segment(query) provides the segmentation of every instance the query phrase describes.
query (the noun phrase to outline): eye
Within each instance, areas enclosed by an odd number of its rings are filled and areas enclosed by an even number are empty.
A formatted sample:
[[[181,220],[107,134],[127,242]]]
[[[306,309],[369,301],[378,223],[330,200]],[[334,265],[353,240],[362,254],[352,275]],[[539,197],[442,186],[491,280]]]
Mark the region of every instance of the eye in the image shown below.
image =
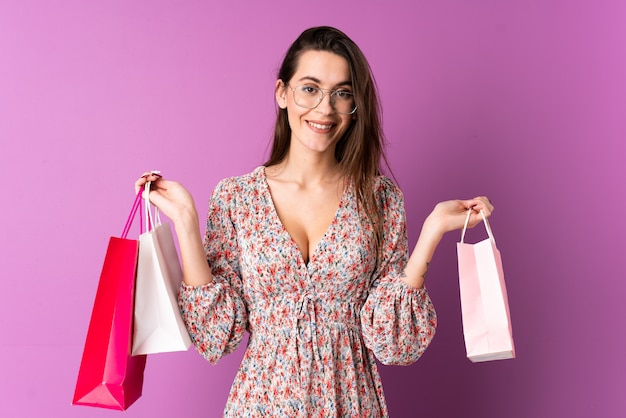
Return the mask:
[[[334,93],[335,96],[339,99],[344,100],[348,100],[352,99],[353,95],[350,91],[346,90],[336,90]]]
[[[308,95],[315,96],[319,94],[319,89],[315,87],[311,86],[301,86],[300,89],[301,92],[306,94]]]

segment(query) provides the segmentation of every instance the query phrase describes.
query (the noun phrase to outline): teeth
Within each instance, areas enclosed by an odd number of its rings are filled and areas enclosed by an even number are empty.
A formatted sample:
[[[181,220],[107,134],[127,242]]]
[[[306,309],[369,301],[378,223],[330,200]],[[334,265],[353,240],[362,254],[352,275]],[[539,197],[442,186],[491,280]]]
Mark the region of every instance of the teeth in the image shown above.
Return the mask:
[[[319,129],[323,129],[326,130],[331,128],[333,126],[331,125],[323,125],[311,122],[308,123],[315,128]]]

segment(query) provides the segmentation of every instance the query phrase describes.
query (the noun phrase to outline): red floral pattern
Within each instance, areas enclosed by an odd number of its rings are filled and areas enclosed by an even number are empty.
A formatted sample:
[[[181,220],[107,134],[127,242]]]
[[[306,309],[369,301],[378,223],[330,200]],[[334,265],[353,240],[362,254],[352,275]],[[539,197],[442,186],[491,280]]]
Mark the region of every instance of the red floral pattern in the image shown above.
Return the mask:
[[[250,333],[249,342],[223,414],[228,417],[386,417],[388,413],[374,356],[385,364],[409,364],[417,360],[432,340],[436,326],[436,315],[426,289],[415,289],[399,280],[408,256],[404,203],[400,190],[386,177],[378,177],[376,190],[384,215],[384,244],[381,259],[377,267],[371,227],[359,219],[354,188],[346,187],[334,219],[307,264],[275,212],[263,166],[249,174],[224,180],[216,187],[210,203],[205,240],[207,258],[215,278],[212,283],[201,287],[181,286],[179,301],[182,314],[197,350],[212,363],[236,349],[246,330]]]

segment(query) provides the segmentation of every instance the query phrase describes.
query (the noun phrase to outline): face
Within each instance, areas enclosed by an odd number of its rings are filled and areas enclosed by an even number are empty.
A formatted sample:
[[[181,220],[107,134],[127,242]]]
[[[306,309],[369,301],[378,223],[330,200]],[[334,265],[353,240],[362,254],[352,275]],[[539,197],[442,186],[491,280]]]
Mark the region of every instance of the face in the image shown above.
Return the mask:
[[[333,155],[335,147],[352,122],[354,115],[341,114],[335,111],[331,103],[330,91],[338,89],[352,91],[350,72],[347,60],[336,54],[326,51],[306,51],[300,57],[297,69],[290,81],[277,80],[276,89],[276,99],[280,108],[286,109],[291,130],[291,140],[290,151],[301,148],[308,151]],[[310,109],[302,107],[295,103],[293,88],[302,85],[319,88],[325,91],[324,97],[317,107]]]

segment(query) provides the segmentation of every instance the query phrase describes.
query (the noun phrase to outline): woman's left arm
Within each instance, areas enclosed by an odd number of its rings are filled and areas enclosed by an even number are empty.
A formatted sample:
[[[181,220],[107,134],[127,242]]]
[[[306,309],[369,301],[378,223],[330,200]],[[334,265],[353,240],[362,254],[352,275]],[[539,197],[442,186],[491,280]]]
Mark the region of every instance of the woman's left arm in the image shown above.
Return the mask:
[[[482,209],[487,217],[493,212],[494,207],[487,197],[483,196],[468,200],[452,200],[438,203],[423,224],[421,232],[415,247],[408,261],[401,279],[414,288],[423,288],[428,270],[429,264],[440,241],[445,233],[462,228],[466,218],[468,209],[472,209],[468,225],[469,228],[473,227],[482,220],[480,213]]]

